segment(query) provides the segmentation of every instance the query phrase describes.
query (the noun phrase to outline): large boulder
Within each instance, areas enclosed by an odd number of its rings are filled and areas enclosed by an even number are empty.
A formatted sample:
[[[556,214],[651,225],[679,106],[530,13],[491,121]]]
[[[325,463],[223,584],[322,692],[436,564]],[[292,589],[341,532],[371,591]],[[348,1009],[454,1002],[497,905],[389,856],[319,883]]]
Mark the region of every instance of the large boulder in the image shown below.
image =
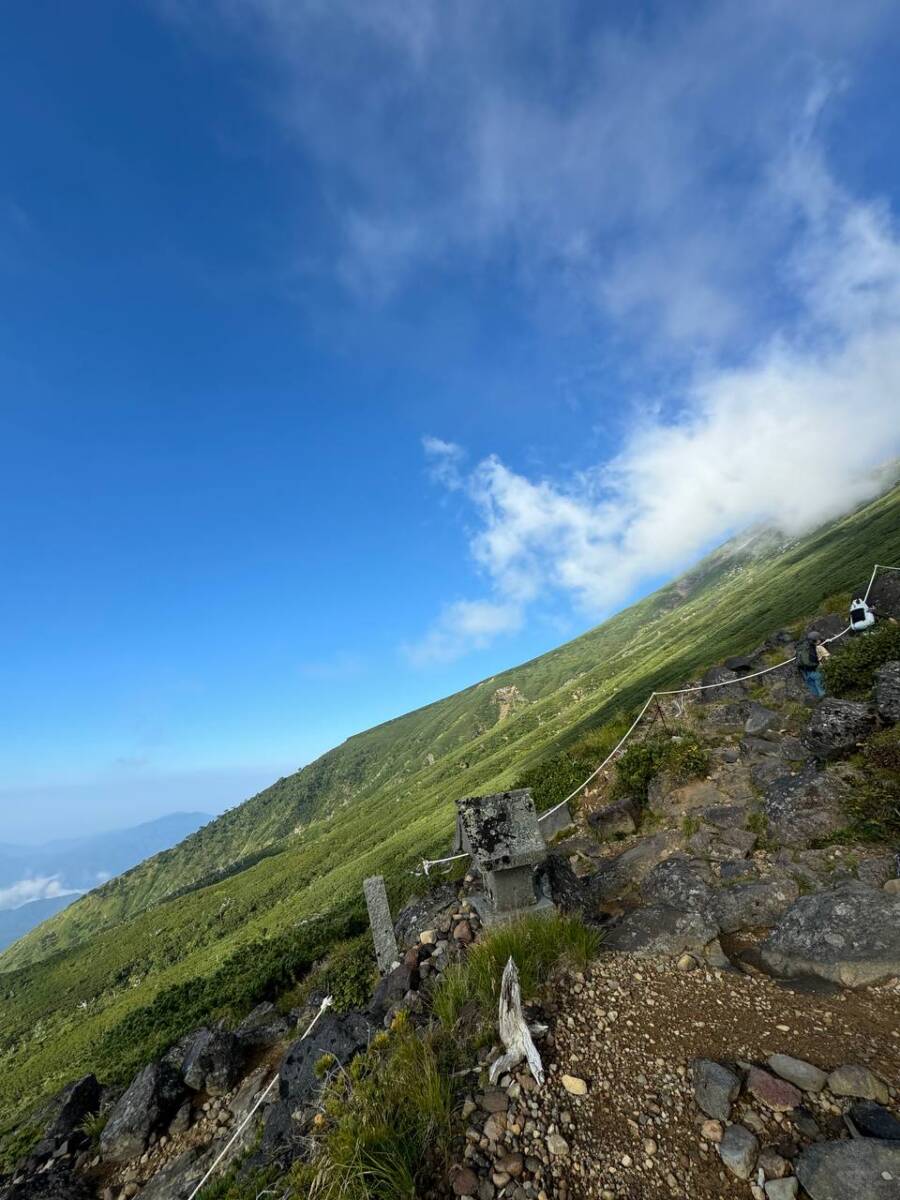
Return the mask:
[[[679,832],[670,830],[648,837],[641,838],[637,843],[604,864],[586,883],[586,902],[601,901],[618,897],[641,882],[657,864],[676,852],[683,840]]]
[[[256,1006],[243,1020],[235,1030],[235,1035],[241,1046],[248,1048],[268,1047],[286,1039],[290,1032],[291,1024],[288,1018],[279,1012],[275,1005],[270,1001],[265,1001]]]
[[[760,949],[763,962],[774,973],[788,977],[814,976],[850,987],[877,984],[900,976],[900,897],[856,882],[849,882],[826,891],[800,897],[789,909]]]
[[[699,952],[718,935],[718,927],[714,920],[701,912],[683,911],[660,903],[639,909],[627,914],[604,938],[604,949],[623,951],[642,956],[667,955],[679,955],[687,951]]]
[[[328,1012],[319,1020],[310,1036],[297,1041],[288,1049],[280,1069],[279,1093],[281,1098],[295,1108],[307,1103],[318,1093],[320,1080],[316,1072],[316,1064],[326,1055],[330,1055],[343,1066],[367,1045],[374,1029],[362,1014],[355,1012],[340,1014]]]
[[[776,778],[767,788],[764,801],[764,809],[770,835],[777,841],[787,845],[798,846],[832,833],[846,826],[843,803],[847,793],[847,785],[844,779],[832,771],[822,772],[811,765],[796,775],[787,775]]]
[[[171,1063],[164,1061],[150,1064],[138,1073],[126,1091],[113,1107],[100,1137],[100,1147],[103,1157],[109,1161],[122,1162],[139,1156],[146,1149],[150,1135],[166,1125],[185,1095],[185,1087],[180,1075]]]
[[[195,1091],[202,1091],[212,1095],[220,1095],[232,1089],[239,1078],[243,1058],[240,1044],[234,1034],[223,1028],[217,1027],[212,1029],[202,1028],[193,1033],[186,1045],[182,1068],[183,1078],[188,1087]]]
[[[821,701],[815,709],[805,734],[805,741],[810,750],[818,757],[824,759],[838,758],[854,751],[857,745],[866,738],[875,726],[875,713],[869,704],[854,701],[826,698]]]
[[[719,889],[715,894],[714,913],[722,933],[731,933],[739,931],[773,926],[799,897],[799,888],[795,881],[789,878],[779,878],[762,881],[745,883]]]
[[[874,678],[875,682],[874,688],[875,702],[879,717],[888,724],[894,724],[900,721],[900,662],[893,661],[885,664],[876,670]]]
[[[708,916],[712,907],[713,891],[706,881],[696,872],[689,861],[681,855],[676,855],[657,865],[644,880],[641,886],[642,896],[652,904],[662,904],[674,909],[704,913]]]
[[[891,571],[882,571],[877,573],[869,591],[868,600],[875,608],[879,617],[892,617],[900,619],[900,573]],[[853,595],[865,595],[866,586],[864,583],[860,590]]]
[[[383,1015],[394,1005],[400,1003],[409,991],[415,991],[419,985],[419,973],[418,966],[403,962],[382,977],[375,988],[370,1007],[372,1012],[377,1015]]]
[[[94,1074],[89,1074],[67,1086],[57,1098],[55,1115],[47,1128],[45,1138],[56,1141],[66,1138],[82,1125],[86,1117],[97,1112],[100,1106],[101,1088]]]
[[[896,1200],[900,1192],[900,1143],[871,1138],[822,1142],[809,1146],[801,1153],[795,1168],[799,1180],[811,1200]]]
[[[190,1195],[211,1164],[217,1147],[208,1145],[190,1147],[157,1171],[142,1189],[140,1193],[140,1200],[183,1200]]]

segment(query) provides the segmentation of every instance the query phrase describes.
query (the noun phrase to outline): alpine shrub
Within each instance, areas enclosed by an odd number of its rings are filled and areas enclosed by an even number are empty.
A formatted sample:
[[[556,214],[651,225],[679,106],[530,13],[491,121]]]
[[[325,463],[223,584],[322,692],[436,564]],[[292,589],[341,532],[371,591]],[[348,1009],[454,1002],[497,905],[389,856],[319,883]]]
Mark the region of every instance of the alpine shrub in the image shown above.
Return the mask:
[[[900,659],[900,625],[885,622],[866,634],[840,644],[822,668],[828,693],[837,697],[867,696],[874,683],[874,672],[885,663]]]

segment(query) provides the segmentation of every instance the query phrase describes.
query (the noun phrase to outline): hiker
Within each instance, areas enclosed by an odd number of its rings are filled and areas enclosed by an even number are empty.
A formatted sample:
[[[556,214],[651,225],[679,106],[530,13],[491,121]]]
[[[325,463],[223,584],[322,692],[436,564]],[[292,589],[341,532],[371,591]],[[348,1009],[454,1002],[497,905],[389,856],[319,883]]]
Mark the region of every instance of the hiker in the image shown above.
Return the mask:
[[[804,682],[813,697],[820,698],[825,695],[824,681],[819,667],[831,656],[819,631],[812,630],[798,643],[796,655],[797,665]]]
[[[873,607],[869,605],[865,598],[857,598],[852,601],[850,608],[850,628],[853,633],[861,633],[872,627],[876,621],[876,615]]]

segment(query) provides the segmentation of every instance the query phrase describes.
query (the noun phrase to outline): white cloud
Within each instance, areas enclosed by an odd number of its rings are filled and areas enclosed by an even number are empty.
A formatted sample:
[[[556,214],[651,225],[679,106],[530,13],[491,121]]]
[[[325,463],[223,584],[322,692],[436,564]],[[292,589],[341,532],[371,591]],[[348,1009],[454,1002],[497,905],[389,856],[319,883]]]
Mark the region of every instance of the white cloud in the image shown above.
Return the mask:
[[[461,469],[465,454],[464,450],[459,445],[427,434],[422,439],[423,449],[428,463],[429,475],[432,480],[443,485],[449,490],[459,490],[463,484]]]
[[[65,888],[58,875],[24,878],[5,888],[0,889],[0,910],[15,909],[33,901],[60,897],[60,896],[81,894],[79,889]]]
[[[470,651],[486,647],[499,635],[515,632],[521,627],[524,617],[522,608],[517,603],[461,600],[447,605],[431,629],[420,641],[408,645],[404,648],[408,658],[416,667],[451,661]]]
[[[540,597],[565,597],[592,618],[606,614],[647,580],[682,569],[709,545],[756,522],[768,522],[795,536],[873,496],[880,484],[874,468],[900,452],[900,242],[889,212],[882,205],[853,202],[829,176],[819,157],[809,145],[793,157],[783,188],[803,226],[787,263],[800,304],[799,315],[743,364],[697,371],[672,419],[652,414],[636,426],[615,458],[569,480],[531,480],[492,455],[459,480],[480,519],[469,548],[492,588],[487,607],[517,615],[507,629],[524,620],[526,607]],[[441,616],[421,644],[423,661],[483,647],[491,635],[489,623],[470,634],[456,607]]]

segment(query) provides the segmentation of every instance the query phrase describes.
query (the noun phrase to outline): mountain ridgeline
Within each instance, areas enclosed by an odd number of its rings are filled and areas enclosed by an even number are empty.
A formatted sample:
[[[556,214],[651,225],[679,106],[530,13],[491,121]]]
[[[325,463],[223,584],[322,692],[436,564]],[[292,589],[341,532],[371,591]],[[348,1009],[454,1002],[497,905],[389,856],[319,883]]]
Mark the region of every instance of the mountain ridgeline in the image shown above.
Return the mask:
[[[217,1014],[233,1013],[298,973],[333,939],[364,928],[361,882],[365,875],[383,873],[395,898],[410,890],[410,870],[423,855],[437,855],[449,845],[457,797],[510,787],[527,770],[590,730],[635,710],[653,688],[676,687],[728,656],[750,651],[774,630],[814,614],[831,595],[842,609],[848,592],[866,585],[873,562],[900,563],[900,487],[806,537],[789,542],[768,532],[725,545],[681,578],[568,644],[429,706],[361,733],[185,839],[75,902],[0,955],[0,1055],[5,1077],[0,1092],[0,1121],[18,1114],[83,1070],[119,1079],[185,1029]]]

